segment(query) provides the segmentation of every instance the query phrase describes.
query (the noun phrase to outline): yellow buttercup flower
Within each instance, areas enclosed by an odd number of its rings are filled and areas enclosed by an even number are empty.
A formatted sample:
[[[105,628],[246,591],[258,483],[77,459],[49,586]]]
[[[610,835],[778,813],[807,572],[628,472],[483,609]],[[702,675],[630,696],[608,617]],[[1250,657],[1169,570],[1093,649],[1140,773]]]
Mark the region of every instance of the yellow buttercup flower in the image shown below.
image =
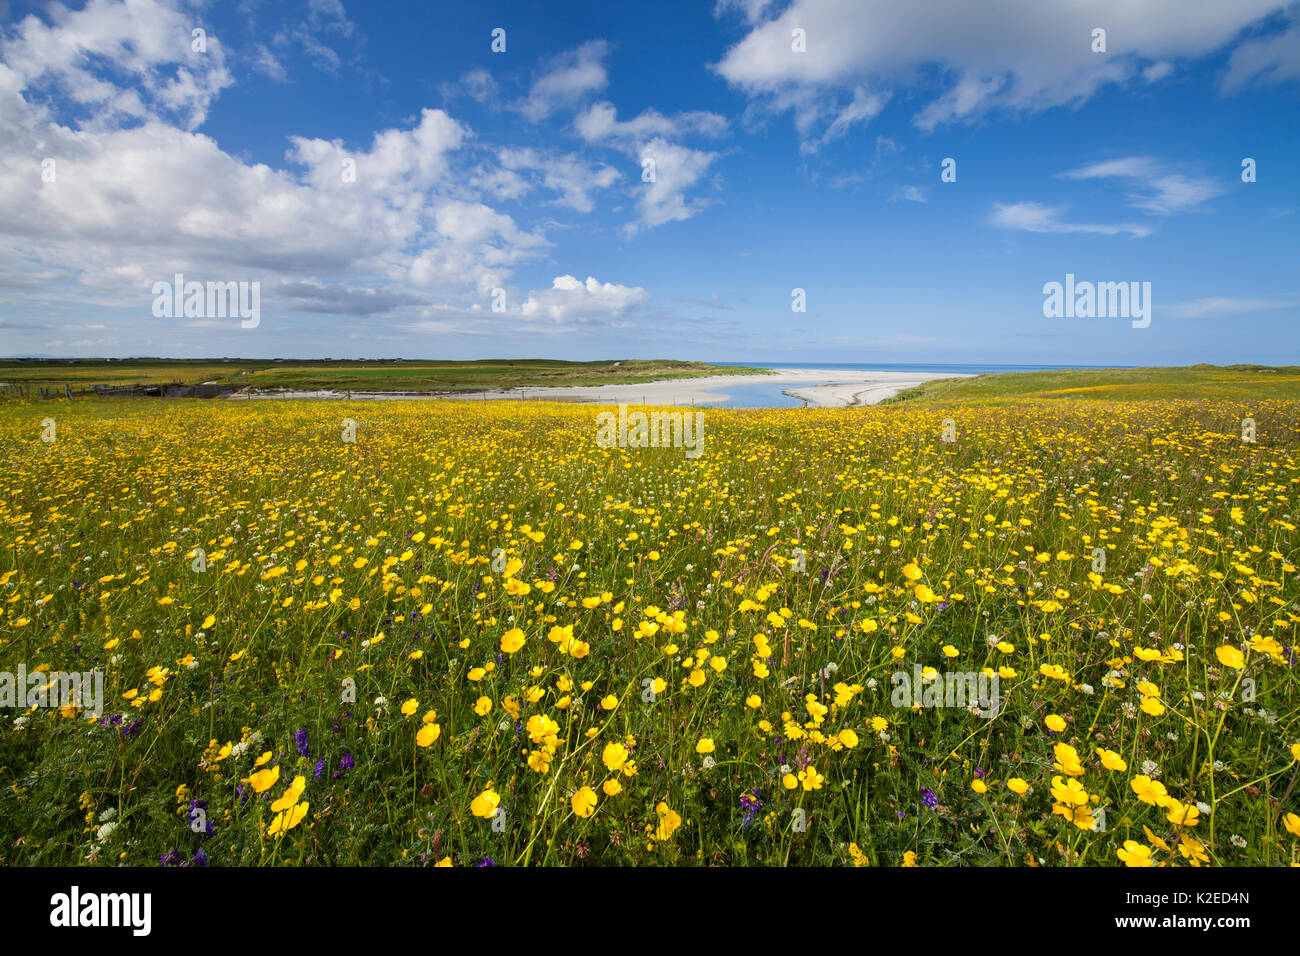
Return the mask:
[[[1132,840],[1126,840],[1121,848],[1116,851],[1119,858],[1128,867],[1151,867],[1155,865],[1151,857],[1151,848]]]
[[[489,786],[471,801],[471,811],[474,816],[487,819],[493,816],[500,803],[500,796]]]
[[[1227,667],[1234,669],[1243,669],[1245,660],[1242,651],[1235,647],[1225,645],[1216,648],[1215,654],[1220,663]]]

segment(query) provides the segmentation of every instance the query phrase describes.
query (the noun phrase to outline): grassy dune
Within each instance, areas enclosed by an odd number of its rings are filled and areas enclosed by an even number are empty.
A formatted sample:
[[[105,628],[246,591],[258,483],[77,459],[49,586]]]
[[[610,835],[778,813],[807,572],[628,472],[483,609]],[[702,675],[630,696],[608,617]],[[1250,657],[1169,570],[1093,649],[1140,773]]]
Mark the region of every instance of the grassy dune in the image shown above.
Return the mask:
[[[1200,365],[1186,367],[1040,371],[984,375],[971,378],[936,379],[899,393],[886,402],[916,404],[957,401],[982,401],[1086,399],[1092,401],[1138,401],[1158,399],[1203,399],[1249,401],[1263,399],[1300,398],[1300,366],[1276,367],[1253,365],[1212,366]]]

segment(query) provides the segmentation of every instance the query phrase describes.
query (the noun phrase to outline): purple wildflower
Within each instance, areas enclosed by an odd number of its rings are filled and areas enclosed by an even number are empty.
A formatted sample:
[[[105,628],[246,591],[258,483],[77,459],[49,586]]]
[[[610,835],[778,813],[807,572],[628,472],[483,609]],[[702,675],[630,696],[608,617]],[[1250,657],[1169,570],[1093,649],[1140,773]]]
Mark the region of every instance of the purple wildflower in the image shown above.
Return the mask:
[[[295,733],[295,741],[299,755],[305,757],[310,757],[308,733],[304,727]]]
[[[756,789],[753,795],[747,794],[742,794],[740,800],[741,810],[746,813],[742,824],[742,828],[746,828],[761,808],[762,802],[758,795],[761,791]]]

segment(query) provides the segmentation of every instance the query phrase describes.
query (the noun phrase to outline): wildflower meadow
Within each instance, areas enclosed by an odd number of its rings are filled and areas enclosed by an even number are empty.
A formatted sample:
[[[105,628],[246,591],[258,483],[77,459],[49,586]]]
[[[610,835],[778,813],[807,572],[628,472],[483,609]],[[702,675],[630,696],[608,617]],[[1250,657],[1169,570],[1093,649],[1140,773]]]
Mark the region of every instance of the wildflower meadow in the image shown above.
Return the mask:
[[[598,440],[600,406],[504,402],[17,401],[0,407],[0,670],[11,676],[0,722],[0,857],[26,865],[395,865],[1238,866],[1300,863],[1298,636],[1300,403],[1292,401],[1016,401],[837,409],[703,409],[699,451]],[[102,673],[102,705],[55,699],[53,673]]]

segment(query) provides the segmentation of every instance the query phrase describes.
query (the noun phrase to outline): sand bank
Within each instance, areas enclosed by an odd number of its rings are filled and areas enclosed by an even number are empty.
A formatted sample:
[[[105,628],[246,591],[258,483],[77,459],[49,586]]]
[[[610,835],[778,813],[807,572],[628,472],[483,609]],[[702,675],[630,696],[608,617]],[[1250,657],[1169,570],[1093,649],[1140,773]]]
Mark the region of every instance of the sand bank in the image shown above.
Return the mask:
[[[469,393],[395,392],[373,392],[351,391],[352,400],[450,399],[471,400],[542,400],[605,404],[698,405],[721,404],[731,397],[730,390],[754,386],[779,387],[787,394],[807,401],[810,406],[836,407],[874,404],[902,390],[931,379],[954,376],[950,373],[921,373],[894,371],[839,371],[816,369],[776,369],[772,375],[724,375],[629,384],[593,386],[531,387]],[[330,390],[312,390],[259,392],[251,390],[232,395],[231,399],[345,399],[350,393]]]

